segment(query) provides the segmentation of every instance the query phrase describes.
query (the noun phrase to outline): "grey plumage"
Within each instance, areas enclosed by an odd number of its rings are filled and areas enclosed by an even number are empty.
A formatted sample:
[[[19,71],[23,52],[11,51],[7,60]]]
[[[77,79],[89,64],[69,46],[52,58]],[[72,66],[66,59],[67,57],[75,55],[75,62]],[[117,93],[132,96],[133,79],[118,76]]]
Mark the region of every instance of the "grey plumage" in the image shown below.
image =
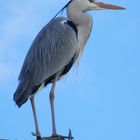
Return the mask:
[[[92,18],[86,11],[92,10],[94,9],[98,10],[103,9],[107,9],[122,10],[125,8],[118,6],[116,6],[99,2],[95,0],[70,0],[56,15],[39,33],[33,42],[28,52],[21,70],[19,77],[19,84],[14,95],[14,100],[19,107],[23,104],[30,98],[34,118],[36,131],[37,140],[41,139],[41,135],[39,129],[36,112],[35,107],[34,98],[36,93],[41,87],[46,85],[52,82],[52,87],[49,95],[52,119],[52,134],[55,138],[57,135],[55,120],[54,97],[54,92],[57,80],[59,80],[61,76],[66,74],[70,69],[75,62],[80,56],[83,50],[90,35],[92,27],[93,21],[92,23]],[[68,18],[61,17],[57,18],[56,17],[63,9],[67,8],[67,14]]]
[[[33,91],[36,87],[39,88],[39,86],[52,76],[57,73],[60,72],[60,76],[61,74],[65,68],[70,62],[75,55],[76,58],[78,50],[78,46],[76,34],[75,30],[68,24],[67,25],[68,18],[58,17],[46,25],[39,33],[33,42],[27,54],[26,58],[24,62],[18,79],[19,79],[19,85],[14,95],[14,100],[17,104],[19,107],[28,100],[28,99],[32,94],[36,94]]]

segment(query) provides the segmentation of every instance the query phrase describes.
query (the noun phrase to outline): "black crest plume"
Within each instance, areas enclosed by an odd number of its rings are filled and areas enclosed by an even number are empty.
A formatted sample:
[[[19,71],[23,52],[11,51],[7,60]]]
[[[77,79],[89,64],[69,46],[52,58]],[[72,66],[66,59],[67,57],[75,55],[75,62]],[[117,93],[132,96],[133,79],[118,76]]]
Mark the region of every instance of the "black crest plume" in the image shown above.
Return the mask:
[[[68,5],[74,0],[70,0],[58,13],[51,19],[51,21],[56,18],[59,13],[63,12],[64,9],[68,7]]]

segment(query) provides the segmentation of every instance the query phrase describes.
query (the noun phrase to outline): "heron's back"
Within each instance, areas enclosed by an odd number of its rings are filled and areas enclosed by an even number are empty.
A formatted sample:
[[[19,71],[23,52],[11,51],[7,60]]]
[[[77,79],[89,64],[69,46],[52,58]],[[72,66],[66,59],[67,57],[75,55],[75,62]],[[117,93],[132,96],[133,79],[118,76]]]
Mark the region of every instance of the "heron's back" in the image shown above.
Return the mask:
[[[58,72],[61,72],[61,76],[67,73],[73,64],[77,56],[79,50],[78,46],[77,35],[77,27],[70,21],[67,18],[59,17],[48,23],[39,33],[33,42],[27,54],[20,73],[19,78],[19,84],[17,89],[14,95],[14,99],[18,106],[20,106],[27,101],[28,98],[32,95],[34,95],[38,88],[44,83],[48,84],[48,83],[52,82],[53,79]]]

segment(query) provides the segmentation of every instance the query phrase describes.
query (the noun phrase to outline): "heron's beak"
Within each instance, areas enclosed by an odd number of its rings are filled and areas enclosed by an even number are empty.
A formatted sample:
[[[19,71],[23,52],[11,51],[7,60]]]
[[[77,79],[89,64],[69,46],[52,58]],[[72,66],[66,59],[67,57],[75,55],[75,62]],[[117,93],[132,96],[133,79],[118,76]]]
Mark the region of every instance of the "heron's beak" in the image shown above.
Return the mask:
[[[106,9],[119,10],[125,10],[125,8],[123,8],[123,7],[110,4],[108,4],[101,2],[94,1],[94,2],[98,7],[102,9]]]

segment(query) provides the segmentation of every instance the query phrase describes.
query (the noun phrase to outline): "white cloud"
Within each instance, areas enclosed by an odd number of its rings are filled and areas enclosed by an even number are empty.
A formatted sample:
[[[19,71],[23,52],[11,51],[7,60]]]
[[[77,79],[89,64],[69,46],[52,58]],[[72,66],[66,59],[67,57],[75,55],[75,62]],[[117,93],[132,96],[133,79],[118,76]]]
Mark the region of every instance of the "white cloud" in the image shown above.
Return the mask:
[[[0,43],[0,80],[2,80],[6,79],[14,74],[15,74],[15,70],[18,68],[16,67],[18,62],[16,59],[18,59],[18,55],[23,52],[18,53],[19,49],[17,49],[23,45],[18,42],[21,41],[22,43],[22,39],[20,38],[25,38],[25,36],[30,36],[31,34],[30,26],[27,25],[31,23],[32,23],[36,20],[35,17],[36,17],[34,14],[34,8],[29,6],[31,6],[31,0],[30,2],[22,3],[21,2],[19,3],[18,4],[13,2],[5,7],[5,5],[2,9],[4,10],[0,13],[7,13],[8,16],[3,17],[3,19],[0,24],[1,28]],[[34,18],[31,18],[32,17]]]
[[[26,1],[14,1],[7,3],[8,2],[4,2],[1,6],[0,13],[2,13],[5,15],[2,15],[3,18],[0,23],[0,28],[1,26],[0,33],[1,31],[0,38],[0,79],[5,79],[11,75],[12,77],[11,72],[17,73],[17,64],[18,62],[18,66],[22,66],[23,59],[25,56],[25,51],[26,49],[26,53],[29,47],[31,42],[40,29],[46,24],[47,20],[48,20],[58,11],[54,9],[62,6],[61,1],[55,2],[55,5],[53,5],[53,2],[49,0],[50,1],[42,0],[38,1],[28,0],[30,1],[24,0]],[[53,9],[55,11],[50,11]],[[65,3],[64,0],[62,3]],[[53,8],[48,8],[48,7],[52,7]],[[22,59],[21,60],[21,55],[22,57]],[[18,68],[19,71],[19,67]]]

